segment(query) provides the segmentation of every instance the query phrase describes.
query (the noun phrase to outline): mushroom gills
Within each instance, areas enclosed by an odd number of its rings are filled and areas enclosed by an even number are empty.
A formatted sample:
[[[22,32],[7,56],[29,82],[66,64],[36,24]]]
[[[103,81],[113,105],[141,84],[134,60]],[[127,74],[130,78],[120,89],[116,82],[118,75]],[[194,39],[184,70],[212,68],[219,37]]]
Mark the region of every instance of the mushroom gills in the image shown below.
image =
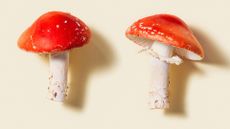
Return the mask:
[[[48,95],[49,99],[54,100],[52,101],[57,101],[62,102],[64,99],[66,95],[67,81],[68,68],[69,62],[69,52],[62,52],[58,53],[51,53],[49,58],[50,60],[50,75],[49,80],[50,84],[48,88]]]

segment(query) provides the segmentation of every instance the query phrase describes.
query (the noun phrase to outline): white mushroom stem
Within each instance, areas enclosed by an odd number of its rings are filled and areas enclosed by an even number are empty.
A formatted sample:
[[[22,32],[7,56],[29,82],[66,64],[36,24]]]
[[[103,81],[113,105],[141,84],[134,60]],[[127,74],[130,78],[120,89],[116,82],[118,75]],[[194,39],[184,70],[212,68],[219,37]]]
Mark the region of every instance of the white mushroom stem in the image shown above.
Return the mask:
[[[50,62],[50,76],[49,78],[50,84],[48,88],[48,95],[49,99],[53,100],[54,101],[59,101],[59,102],[63,101],[66,95],[67,81],[67,77],[69,61],[69,52],[61,52],[59,53],[54,53],[50,54],[49,58]]]
[[[169,76],[168,78],[169,63],[171,63],[180,64],[182,61],[179,57],[175,56],[176,57],[172,57],[174,48],[172,47],[156,41],[156,42],[153,43],[150,49],[151,49],[151,52],[150,52],[154,57],[151,62],[152,64],[152,72],[153,76],[152,80],[152,84],[150,88],[149,95],[149,105],[151,109],[159,109],[168,108],[169,106],[168,94]]]

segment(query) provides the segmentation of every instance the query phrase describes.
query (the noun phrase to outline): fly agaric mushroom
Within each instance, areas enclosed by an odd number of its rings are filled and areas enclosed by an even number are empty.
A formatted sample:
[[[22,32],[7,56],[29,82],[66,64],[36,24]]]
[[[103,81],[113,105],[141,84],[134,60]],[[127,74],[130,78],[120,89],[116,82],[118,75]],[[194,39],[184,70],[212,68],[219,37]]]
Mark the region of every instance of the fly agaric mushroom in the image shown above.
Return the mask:
[[[41,54],[49,54],[50,68],[50,78],[49,76],[50,85],[48,88],[48,95],[49,99],[56,101],[63,101],[66,94],[67,82],[67,78],[69,58],[69,50],[73,48],[80,47],[86,44],[90,37],[90,31],[86,24],[76,17],[68,13],[61,12],[57,11],[53,11],[44,14],[37,19],[30,27],[23,32],[18,41],[18,47],[26,51],[33,52]]]
[[[140,52],[146,52],[155,58],[152,59],[152,65],[154,73],[153,74],[153,83],[150,88],[149,95],[150,99],[149,101],[149,105],[151,109],[162,108],[169,108],[168,91],[169,79],[168,74],[169,64],[176,64],[178,65],[182,63],[182,59],[179,57],[182,57],[192,60],[202,60],[204,57],[204,52],[202,47],[191,31],[185,23],[179,18],[175,16],[167,14],[159,14],[143,18],[137,21],[129,27],[126,33],[127,38],[133,41],[144,48]]]

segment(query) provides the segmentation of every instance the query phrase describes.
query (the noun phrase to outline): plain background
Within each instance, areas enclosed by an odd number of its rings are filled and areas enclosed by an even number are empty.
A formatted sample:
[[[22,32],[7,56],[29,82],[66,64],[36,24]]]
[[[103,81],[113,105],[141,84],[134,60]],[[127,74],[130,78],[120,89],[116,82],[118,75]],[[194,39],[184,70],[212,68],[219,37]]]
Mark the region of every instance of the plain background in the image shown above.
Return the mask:
[[[230,43],[230,0],[112,0],[71,0],[55,1],[41,0],[37,1],[27,0],[0,0],[0,60],[0,129],[42,129],[46,128],[65,129],[168,129],[172,128],[181,129],[229,129],[230,101]],[[205,59],[200,62],[186,61],[180,66],[171,65],[170,75],[171,85],[170,91],[171,108],[165,111],[161,110],[149,110],[147,104],[147,94],[151,79],[151,72],[150,57],[144,54],[138,54],[139,47],[127,39],[124,34],[127,27],[140,18],[159,13],[168,13],[176,15],[183,19],[191,28],[203,46],[206,54]],[[16,41],[19,36],[37,17],[46,12],[52,10],[57,10],[69,12],[83,20],[91,29],[93,34],[91,42],[86,46],[82,48],[72,50],[70,56],[69,85],[71,88],[68,99],[64,104],[49,101],[46,97],[48,82],[49,67],[47,57],[21,51],[17,47]]]

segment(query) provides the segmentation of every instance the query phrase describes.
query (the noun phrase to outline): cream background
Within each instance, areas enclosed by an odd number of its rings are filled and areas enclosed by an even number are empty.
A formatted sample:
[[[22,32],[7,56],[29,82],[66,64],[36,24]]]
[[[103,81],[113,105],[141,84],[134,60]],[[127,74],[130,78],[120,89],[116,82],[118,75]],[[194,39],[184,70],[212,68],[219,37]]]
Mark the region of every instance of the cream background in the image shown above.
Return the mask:
[[[0,129],[45,129],[43,128],[68,129],[171,129],[229,129],[230,105],[230,85],[229,81],[230,77],[230,7],[230,0],[151,0],[72,0],[54,1],[42,0],[38,1],[26,0],[0,0],[0,14],[1,18],[0,23],[0,81]],[[151,75],[150,71],[151,69],[149,57],[145,55],[137,55],[139,48],[128,40],[124,35],[126,28],[139,18],[157,13],[171,13],[180,17],[189,24],[205,49],[206,57],[202,62],[195,62],[187,61],[180,66],[172,66],[170,73],[172,86],[170,90],[171,94],[171,109],[166,111],[158,110],[149,110],[147,106],[147,93]],[[71,51],[70,72],[70,78],[69,83],[72,88],[70,93],[69,100],[64,104],[52,102],[46,99],[46,95],[48,82],[48,63],[46,58],[22,51],[17,48],[16,43],[18,37],[24,29],[30,25],[37,17],[50,10],[60,10],[70,12],[81,19],[90,26],[93,32],[93,37],[91,43],[83,48]]]

